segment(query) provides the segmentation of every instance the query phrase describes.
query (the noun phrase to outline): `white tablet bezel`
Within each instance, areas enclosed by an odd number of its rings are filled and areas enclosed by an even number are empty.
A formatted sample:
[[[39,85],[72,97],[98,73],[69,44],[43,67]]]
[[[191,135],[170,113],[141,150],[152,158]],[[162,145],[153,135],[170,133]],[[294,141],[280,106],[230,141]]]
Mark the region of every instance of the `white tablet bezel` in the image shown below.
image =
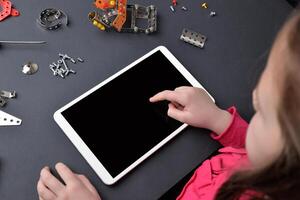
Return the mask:
[[[189,125],[184,124],[155,146],[114,178],[109,173],[93,153],[85,143],[62,115],[62,112],[92,93],[104,85],[108,83],[114,79],[139,63],[157,51],[161,51],[179,72],[190,82],[192,86],[201,88],[205,90],[201,84],[188,72],[185,68],[171,53],[167,48],[163,46],[159,46],[135,61],[115,74],[108,78],[85,93],[72,101],[58,110],[54,114],[54,118],[56,122],[71,141],[85,159],[93,169],[99,177],[105,184],[109,185],[113,184],[129,172],[152,154],[169,141],[185,128]],[[208,93],[211,98],[214,101],[213,97]]]

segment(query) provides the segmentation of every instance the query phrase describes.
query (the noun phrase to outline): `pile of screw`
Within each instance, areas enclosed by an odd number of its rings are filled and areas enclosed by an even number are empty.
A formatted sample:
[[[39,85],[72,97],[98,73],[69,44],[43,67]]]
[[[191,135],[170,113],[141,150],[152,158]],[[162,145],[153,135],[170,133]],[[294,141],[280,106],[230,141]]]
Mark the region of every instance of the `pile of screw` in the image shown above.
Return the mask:
[[[49,65],[49,67],[53,73],[54,76],[58,76],[64,79],[64,78],[70,74],[76,74],[76,71],[68,67],[67,62],[68,61],[69,61],[74,64],[78,63],[76,61],[75,59],[71,57],[66,54],[63,54],[59,53],[59,55],[60,59],[56,62],[53,62],[53,63]],[[78,57],[77,60],[77,61],[81,62],[85,62],[84,61],[83,59]]]
[[[11,91],[13,92],[1,90],[0,93],[0,107],[4,107],[6,104],[8,100],[9,99],[16,98],[16,91]]]
[[[172,12],[175,12],[175,8],[178,4],[177,0],[172,0],[172,5],[170,5],[170,8]],[[188,10],[186,6],[182,6],[181,9],[181,10],[186,11]]]

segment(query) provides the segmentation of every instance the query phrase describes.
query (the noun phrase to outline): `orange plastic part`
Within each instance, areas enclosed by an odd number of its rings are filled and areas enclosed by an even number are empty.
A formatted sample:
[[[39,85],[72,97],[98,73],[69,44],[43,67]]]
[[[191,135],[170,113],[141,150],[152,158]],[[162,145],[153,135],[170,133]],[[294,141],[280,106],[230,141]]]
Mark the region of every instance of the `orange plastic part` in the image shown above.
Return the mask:
[[[102,10],[115,8],[116,6],[115,0],[95,0],[94,5],[95,3],[95,5],[98,9],[102,9]]]
[[[113,22],[113,27],[114,27],[120,32],[122,28],[122,27],[124,24],[126,20],[126,16],[122,15],[118,15],[114,21]]]
[[[113,27],[114,27],[120,32],[123,26],[126,21],[127,11],[126,13],[127,7],[127,0],[119,0],[118,3],[118,14],[116,18],[113,22]]]

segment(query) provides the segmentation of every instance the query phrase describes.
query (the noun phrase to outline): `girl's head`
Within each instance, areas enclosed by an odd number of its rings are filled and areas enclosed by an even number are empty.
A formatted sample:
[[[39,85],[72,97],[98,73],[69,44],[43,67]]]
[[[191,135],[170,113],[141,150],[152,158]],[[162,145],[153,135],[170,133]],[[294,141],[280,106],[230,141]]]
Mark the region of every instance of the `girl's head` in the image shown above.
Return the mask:
[[[251,170],[237,172],[227,181],[219,191],[216,199],[233,199],[240,195],[246,191],[253,190],[265,195],[271,199],[296,199],[298,195],[297,189],[300,188],[300,14],[298,10],[284,26],[278,35],[271,52],[265,69],[256,88],[253,92],[253,104],[256,111],[249,125],[246,142],[246,147],[252,168]],[[254,199],[263,198],[257,195]]]
[[[280,154],[285,152],[292,147],[297,151],[300,157],[300,80],[300,14],[298,13],[287,22],[277,37],[269,57],[266,68],[263,73],[258,83],[256,88],[253,92],[253,105],[256,112],[249,125],[246,143],[248,154],[253,167],[263,167],[275,161]]]

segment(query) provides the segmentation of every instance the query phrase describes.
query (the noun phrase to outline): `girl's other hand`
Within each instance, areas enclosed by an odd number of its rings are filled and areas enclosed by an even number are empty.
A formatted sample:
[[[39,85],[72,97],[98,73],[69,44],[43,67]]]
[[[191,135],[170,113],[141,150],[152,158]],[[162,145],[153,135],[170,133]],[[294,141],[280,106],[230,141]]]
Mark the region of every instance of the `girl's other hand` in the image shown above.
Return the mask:
[[[51,174],[49,167],[44,167],[41,171],[39,180],[37,186],[38,195],[40,200],[82,200],[86,199],[91,200],[101,200],[100,196],[94,187],[87,178],[83,175],[76,174],[71,171],[67,166],[61,163],[57,163],[55,167],[59,175],[63,179],[64,183],[60,182],[56,177]]]

